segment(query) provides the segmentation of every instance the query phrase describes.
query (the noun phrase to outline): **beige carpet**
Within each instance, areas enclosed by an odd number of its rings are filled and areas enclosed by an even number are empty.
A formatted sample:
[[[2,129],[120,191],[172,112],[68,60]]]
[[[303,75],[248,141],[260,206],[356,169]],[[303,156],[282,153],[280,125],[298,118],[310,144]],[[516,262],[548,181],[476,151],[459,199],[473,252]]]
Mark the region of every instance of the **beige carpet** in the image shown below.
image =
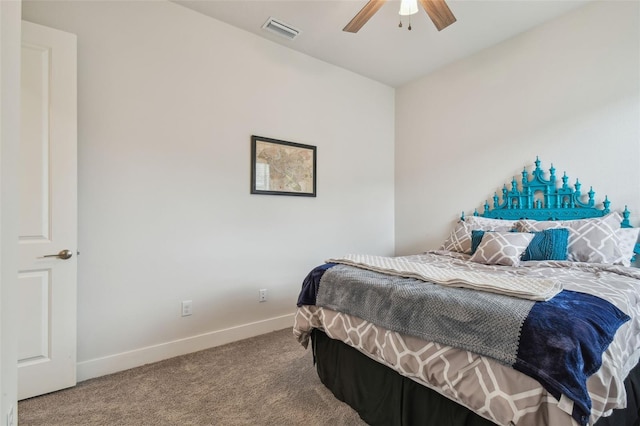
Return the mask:
[[[79,383],[76,387],[19,402],[19,426],[54,425],[68,426],[81,425],[271,425],[361,425],[365,424],[351,408],[339,401],[320,382],[313,366],[310,350],[305,350],[298,344],[290,328],[264,335]]]

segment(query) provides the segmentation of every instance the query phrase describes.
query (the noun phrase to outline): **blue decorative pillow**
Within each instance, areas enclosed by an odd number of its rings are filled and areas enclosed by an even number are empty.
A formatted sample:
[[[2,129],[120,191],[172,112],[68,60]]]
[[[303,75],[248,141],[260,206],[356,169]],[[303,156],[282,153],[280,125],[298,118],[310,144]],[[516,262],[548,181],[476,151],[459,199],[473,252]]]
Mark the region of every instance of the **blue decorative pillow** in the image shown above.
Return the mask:
[[[534,232],[534,238],[524,252],[521,260],[525,261],[532,260],[567,260],[569,232],[567,228],[555,228],[545,230],[538,232]]]
[[[484,235],[485,231],[483,230],[472,230],[471,233],[471,255],[472,255],[476,252],[477,248],[481,241]]]

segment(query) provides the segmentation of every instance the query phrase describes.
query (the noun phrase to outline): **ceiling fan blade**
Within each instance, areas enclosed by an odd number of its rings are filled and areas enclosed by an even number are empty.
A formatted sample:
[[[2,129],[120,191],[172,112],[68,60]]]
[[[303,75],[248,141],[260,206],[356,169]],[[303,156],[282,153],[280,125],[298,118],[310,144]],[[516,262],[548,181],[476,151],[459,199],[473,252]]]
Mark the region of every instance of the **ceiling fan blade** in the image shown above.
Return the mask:
[[[368,20],[374,15],[385,2],[387,0],[370,0],[358,13],[343,29],[343,31],[348,32],[355,33],[359,31],[361,27],[365,25]]]
[[[428,15],[433,22],[437,29],[439,31],[456,22],[456,19],[447,5],[444,0],[419,0]]]

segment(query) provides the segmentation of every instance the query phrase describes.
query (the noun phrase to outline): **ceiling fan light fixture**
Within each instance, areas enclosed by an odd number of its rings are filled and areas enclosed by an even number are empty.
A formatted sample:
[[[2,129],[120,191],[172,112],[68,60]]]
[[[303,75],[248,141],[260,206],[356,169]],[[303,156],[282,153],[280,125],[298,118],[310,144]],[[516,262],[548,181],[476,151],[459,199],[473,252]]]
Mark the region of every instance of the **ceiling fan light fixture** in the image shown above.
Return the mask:
[[[399,15],[403,16],[407,16],[412,15],[418,13],[418,4],[417,0],[401,0]]]
[[[422,6],[438,31],[443,29],[457,21],[455,17],[444,0],[419,0]],[[357,33],[382,6],[388,0],[369,0],[366,4],[351,20],[343,29],[344,32]],[[399,13],[401,16],[409,16],[418,12],[417,0],[401,0],[401,5]]]

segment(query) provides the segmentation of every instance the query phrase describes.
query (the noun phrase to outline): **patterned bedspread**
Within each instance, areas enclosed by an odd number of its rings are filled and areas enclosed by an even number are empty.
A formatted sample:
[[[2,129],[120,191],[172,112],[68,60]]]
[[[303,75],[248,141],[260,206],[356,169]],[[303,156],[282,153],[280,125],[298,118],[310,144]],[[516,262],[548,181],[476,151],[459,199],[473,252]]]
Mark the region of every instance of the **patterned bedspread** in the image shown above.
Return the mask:
[[[353,346],[374,359],[468,407],[498,424],[538,425],[543,424],[562,425],[574,423],[569,415],[574,407],[572,401],[564,396],[558,400],[551,395],[536,381],[488,357],[484,357],[472,352],[420,339],[407,334],[392,331],[365,321],[358,317],[313,306],[303,306],[298,310],[294,332],[304,344],[312,327],[316,327],[324,330],[330,336]],[[593,405],[590,418],[591,423],[614,408],[622,407],[626,398],[623,381],[640,356],[640,315],[638,301],[640,290],[640,271],[630,268],[563,262],[528,262],[519,268],[511,268],[471,264],[467,256],[441,252],[409,257],[414,261],[432,261],[445,262],[459,268],[476,268],[501,271],[519,276],[560,279],[567,290],[596,294],[633,318],[620,328],[614,340],[603,355],[603,366],[587,380],[587,388]]]

